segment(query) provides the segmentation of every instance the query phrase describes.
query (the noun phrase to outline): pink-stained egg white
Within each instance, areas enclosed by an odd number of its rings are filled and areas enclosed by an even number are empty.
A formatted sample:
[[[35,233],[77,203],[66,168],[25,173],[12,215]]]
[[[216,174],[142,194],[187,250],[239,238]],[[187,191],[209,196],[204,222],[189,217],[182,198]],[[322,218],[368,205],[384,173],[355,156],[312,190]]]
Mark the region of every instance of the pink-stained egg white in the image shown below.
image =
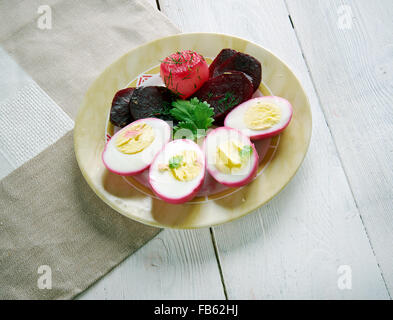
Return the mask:
[[[163,120],[156,118],[145,118],[133,122],[120,130],[107,142],[102,153],[102,159],[105,166],[108,170],[116,174],[125,176],[138,174],[149,168],[154,158],[157,154],[171,139],[171,127]],[[132,135],[133,130],[129,129],[142,124],[149,126],[150,140],[140,151],[129,154],[122,152],[118,145],[119,142],[118,137],[122,135],[126,136],[129,131]],[[132,148],[132,141],[129,143]]]
[[[249,138],[236,129],[225,127],[220,127],[211,131],[206,137],[204,141],[203,148],[206,159],[206,168],[210,174],[217,182],[230,187],[239,187],[247,184],[253,180],[256,176],[259,162],[259,157],[254,145]]]
[[[241,104],[232,110],[226,117],[224,123],[226,127],[234,128],[239,130],[251,139],[256,140],[271,137],[280,134],[290,123],[293,113],[293,108],[290,102],[283,98],[275,96],[266,96],[262,97],[257,97],[249,100]],[[271,106],[270,114],[258,114],[258,112],[253,113],[253,108],[257,109],[259,106]],[[256,128],[250,125],[247,117],[252,119],[255,124],[258,120],[262,121],[260,128]],[[277,117],[275,119],[272,115]],[[273,112],[276,114],[271,114]]]
[[[168,203],[177,204],[183,203],[192,200],[196,195],[202,186],[205,178],[205,160],[204,155],[200,147],[190,139],[178,139],[170,142],[157,154],[149,170],[149,182],[152,189],[157,196]]]

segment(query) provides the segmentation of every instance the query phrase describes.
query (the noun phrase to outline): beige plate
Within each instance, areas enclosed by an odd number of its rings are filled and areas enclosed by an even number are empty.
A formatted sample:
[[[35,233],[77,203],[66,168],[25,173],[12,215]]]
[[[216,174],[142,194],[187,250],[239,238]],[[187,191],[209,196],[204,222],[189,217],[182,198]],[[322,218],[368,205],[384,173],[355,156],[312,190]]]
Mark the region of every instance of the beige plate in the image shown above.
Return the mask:
[[[208,33],[189,33],[162,38],[135,48],[108,67],[94,82],[87,92],[83,103],[79,110],[75,125],[74,138],[76,157],[83,175],[90,186],[99,197],[118,212],[130,218],[149,225],[182,229],[207,227],[224,223],[246,215],[265,203],[281,191],[295,174],[305,156],[311,136],[312,120],[310,106],[306,95],[299,81],[284,62],[267,50],[246,40],[228,35]],[[101,155],[105,142],[105,135],[109,109],[115,92],[127,86],[133,79],[155,66],[165,57],[176,51],[191,49],[207,57],[215,57],[222,48],[231,48],[252,55],[262,62],[263,78],[262,92],[268,88],[276,95],[286,98],[292,103],[294,110],[292,121],[279,138],[272,139],[274,155],[261,163],[259,176],[248,185],[224,197],[212,197],[209,201],[189,203],[178,205],[169,204],[150,196],[146,193],[130,186],[129,180],[106,171],[101,160]]]

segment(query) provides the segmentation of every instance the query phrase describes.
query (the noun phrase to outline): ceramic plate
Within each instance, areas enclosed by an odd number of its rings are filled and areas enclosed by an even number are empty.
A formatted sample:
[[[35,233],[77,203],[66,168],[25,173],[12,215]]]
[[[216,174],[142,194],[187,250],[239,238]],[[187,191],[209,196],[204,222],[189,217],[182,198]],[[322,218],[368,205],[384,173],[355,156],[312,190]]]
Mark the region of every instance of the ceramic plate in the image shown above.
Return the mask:
[[[76,119],[74,134],[75,151],[78,163],[83,175],[90,186],[99,197],[115,210],[132,219],[150,225],[183,229],[207,227],[224,223],[246,215],[261,206],[280,192],[295,174],[306,154],[311,136],[312,120],[310,106],[306,95],[299,81],[284,62],[270,52],[260,46],[246,40],[228,35],[208,33],[189,33],[176,35],[159,39],[135,48],[108,67],[94,82],[87,92]],[[272,94],[289,99],[294,109],[292,121],[282,134],[274,138],[258,142],[258,151],[261,157],[257,178],[246,186],[239,188],[220,188],[198,196],[191,202],[179,205],[168,204],[157,198],[144,183],[143,176],[135,177],[122,177],[109,172],[102,163],[101,156],[106,140],[110,138],[115,129],[108,121],[111,102],[115,93],[119,90],[128,86],[140,86],[159,72],[159,61],[174,52],[183,50],[192,49],[206,57],[214,58],[224,48],[231,48],[252,55],[262,63],[262,82],[259,90],[264,95]]]

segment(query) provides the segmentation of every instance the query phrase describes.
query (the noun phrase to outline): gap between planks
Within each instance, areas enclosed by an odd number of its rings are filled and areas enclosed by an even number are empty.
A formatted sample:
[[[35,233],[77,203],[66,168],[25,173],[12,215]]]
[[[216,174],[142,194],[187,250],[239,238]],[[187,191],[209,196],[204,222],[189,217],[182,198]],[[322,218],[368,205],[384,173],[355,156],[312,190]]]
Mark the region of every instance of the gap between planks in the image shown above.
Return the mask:
[[[228,296],[225,282],[221,264],[218,250],[216,241],[215,239],[214,232],[213,228],[210,227],[209,229],[211,237],[211,239],[214,250],[216,260],[219,273],[222,286],[224,295],[226,300],[228,300]],[[154,6],[153,2],[155,2],[155,5],[160,12],[161,10],[159,0],[150,0],[151,4]]]
[[[392,297],[389,290],[383,273],[377,257],[367,229],[364,222],[363,218],[360,212],[359,206],[353,190],[353,187],[349,178],[348,173],[343,161],[340,151],[339,151],[335,137],[332,132],[329,124],[325,110],[321,107],[325,122],[329,131],[330,136],[331,135],[334,147],[338,156],[339,161],[343,171],[350,190],[351,196],[357,209],[361,222],[369,243],[380,273],[382,279],[384,283],[385,287],[390,299],[392,299]],[[303,59],[305,64],[314,90],[318,101],[319,105],[322,106],[322,102],[320,96],[320,94],[316,87],[315,80],[311,72],[309,64],[302,44],[300,40],[288,6],[287,0],[283,0],[288,14],[289,19],[295,34],[296,40],[297,41],[302,54]]]
[[[228,296],[223,273],[220,261],[219,254],[215,238],[213,228],[209,228],[210,230],[211,238],[213,246],[216,259],[220,276],[221,281],[224,293],[225,299],[228,300]]]
[[[379,272],[383,281],[385,288],[391,300],[391,296],[387,286],[386,280],[384,276],[381,268],[375,253],[375,251],[364,223],[362,215],[360,213],[358,203],[354,195],[353,188],[349,180],[348,174],[343,164],[342,157],[338,149],[337,144],[328,122],[325,111],[322,107],[321,110],[327,127],[330,135],[333,139],[333,145],[336,152],[346,180],[348,182],[348,186],[350,190],[350,195],[353,200],[362,224],[365,233],[373,255],[378,267]],[[286,12],[292,28],[293,28],[295,37],[300,49],[306,68],[307,72],[310,76],[311,84],[314,90],[319,105],[322,105],[320,95],[316,88],[315,81],[310,70],[310,67],[305,55],[304,49],[301,43],[295,27],[295,24],[291,16],[289,8],[286,0],[283,1],[285,6]],[[210,228],[210,232],[219,271],[224,292],[226,298],[228,298],[227,293],[225,281],[223,273],[220,259],[218,251],[218,247],[214,236],[214,232],[213,228]],[[157,9],[161,11],[159,0],[149,0],[150,3],[155,2]]]
[[[356,199],[354,194],[353,187],[350,182],[347,171],[343,165],[343,161],[342,156],[339,152],[338,147],[331,130],[326,114],[325,110],[321,107],[322,114],[330,135],[333,139],[333,147],[337,153],[338,159],[344,174],[345,179],[348,183],[348,185],[350,192],[349,194],[352,199],[360,219],[361,224],[366,236],[367,242],[369,243],[373,257],[378,269],[378,273],[379,273],[384,284],[383,284],[390,298],[391,296],[387,286],[386,280],[384,276],[380,265],[376,256],[376,254],[369,235],[366,228],[364,221],[359,209],[359,205]],[[286,11],[286,13],[291,24],[291,26],[294,30],[295,40],[297,42],[305,64],[307,72],[310,76],[311,84],[314,89],[318,103],[321,105],[321,98],[319,93],[316,88],[315,81],[311,73],[309,64],[305,56],[305,52],[295,28],[294,22],[293,22],[288,5],[286,0],[283,1]],[[221,263],[220,258],[218,254],[217,245],[214,235],[214,231],[210,229],[213,244],[220,273],[222,279],[224,291],[226,288],[225,281],[221,271]],[[159,7],[159,1],[157,0],[156,1]]]

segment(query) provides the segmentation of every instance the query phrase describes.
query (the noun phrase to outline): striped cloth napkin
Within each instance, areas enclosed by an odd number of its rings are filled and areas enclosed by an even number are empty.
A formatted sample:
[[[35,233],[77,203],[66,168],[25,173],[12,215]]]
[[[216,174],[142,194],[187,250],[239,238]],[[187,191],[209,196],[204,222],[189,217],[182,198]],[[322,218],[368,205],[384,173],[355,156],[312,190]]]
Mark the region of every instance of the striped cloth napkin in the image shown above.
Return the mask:
[[[44,6],[40,0],[5,0],[0,2],[0,199],[0,299],[66,299],[71,298],[83,291],[157,234],[160,230],[129,220],[111,209],[97,197],[84,180],[77,165],[74,153],[72,131],[77,110],[89,85],[107,66],[132,48],[152,39],[180,32],[160,12],[142,0],[46,0]]]

